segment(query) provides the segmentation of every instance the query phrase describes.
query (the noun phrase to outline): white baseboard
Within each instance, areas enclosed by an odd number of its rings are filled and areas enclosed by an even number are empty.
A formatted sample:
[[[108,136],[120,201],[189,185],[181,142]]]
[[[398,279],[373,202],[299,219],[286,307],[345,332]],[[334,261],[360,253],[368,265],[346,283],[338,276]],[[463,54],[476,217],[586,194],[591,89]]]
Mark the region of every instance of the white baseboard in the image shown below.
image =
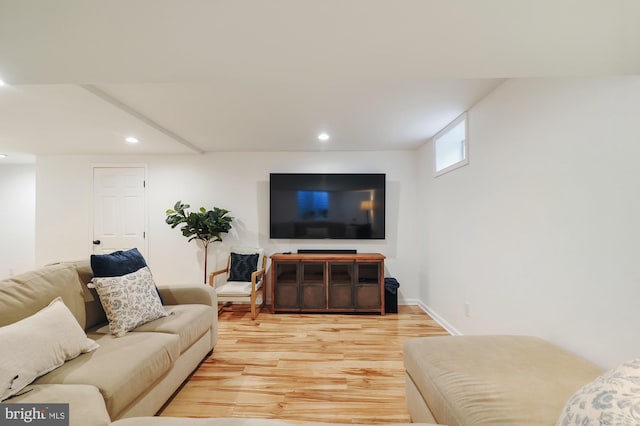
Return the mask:
[[[428,306],[418,299],[403,299],[401,303],[398,304],[409,305],[417,305],[431,317],[435,321],[440,325],[448,332],[452,335],[462,335],[462,333],[449,323],[445,319],[432,309]]]

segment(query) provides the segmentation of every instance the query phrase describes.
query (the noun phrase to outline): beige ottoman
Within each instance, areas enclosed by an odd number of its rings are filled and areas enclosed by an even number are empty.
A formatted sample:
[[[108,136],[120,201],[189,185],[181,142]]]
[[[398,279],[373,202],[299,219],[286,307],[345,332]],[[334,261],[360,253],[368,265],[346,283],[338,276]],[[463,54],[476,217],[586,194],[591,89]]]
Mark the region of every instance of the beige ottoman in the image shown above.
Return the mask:
[[[413,339],[404,344],[404,361],[406,370],[407,402],[410,415],[414,421],[430,421],[451,426],[462,425],[552,425],[556,423],[567,400],[583,385],[593,380],[604,372],[600,368],[539,338],[523,336],[445,336]]]

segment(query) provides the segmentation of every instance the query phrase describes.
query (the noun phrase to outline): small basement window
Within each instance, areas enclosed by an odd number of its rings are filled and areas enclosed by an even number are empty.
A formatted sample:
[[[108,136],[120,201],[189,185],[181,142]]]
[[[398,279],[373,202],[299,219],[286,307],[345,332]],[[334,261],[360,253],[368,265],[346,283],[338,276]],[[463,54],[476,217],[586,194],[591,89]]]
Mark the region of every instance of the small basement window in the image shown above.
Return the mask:
[[[468,164],[468,146],[467,115],[465,112],[439,132],[432,138],[434,147],[435,169],[434,175],[438,176]]]

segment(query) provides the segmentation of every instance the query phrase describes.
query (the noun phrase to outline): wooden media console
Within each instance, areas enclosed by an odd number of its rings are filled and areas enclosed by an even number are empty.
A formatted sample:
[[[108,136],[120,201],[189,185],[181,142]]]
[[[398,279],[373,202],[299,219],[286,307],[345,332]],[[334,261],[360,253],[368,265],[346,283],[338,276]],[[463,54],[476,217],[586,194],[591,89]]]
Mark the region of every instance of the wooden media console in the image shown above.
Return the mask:
[[[384,262],[385,256],[378,253],[348,254],[287,254],[279,253],[271,256],[272,291],[271,298],[273,312],[338,313],[361,312],[385,314]]]

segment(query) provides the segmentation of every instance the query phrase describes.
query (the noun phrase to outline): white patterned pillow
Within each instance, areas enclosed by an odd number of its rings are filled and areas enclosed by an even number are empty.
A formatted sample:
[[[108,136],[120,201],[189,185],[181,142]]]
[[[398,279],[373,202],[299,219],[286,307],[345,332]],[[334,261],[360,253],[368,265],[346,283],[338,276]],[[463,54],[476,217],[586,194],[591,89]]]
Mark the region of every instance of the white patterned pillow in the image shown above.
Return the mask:
[[[640,358],[626,362],[602,375],[592,382],[585,385],[568,400],[557,422],[557,426],[582,425],[580,426],[601,425],[640,425]]]
[[[96,289],[109,322],[110,332],[117,337],[124,336],[127,332],[153,320],[166,316],[168,314],[163,307],[150,271],[148,267],[143,267],[137,271],[117,277],[94,278],[89,286]]]

